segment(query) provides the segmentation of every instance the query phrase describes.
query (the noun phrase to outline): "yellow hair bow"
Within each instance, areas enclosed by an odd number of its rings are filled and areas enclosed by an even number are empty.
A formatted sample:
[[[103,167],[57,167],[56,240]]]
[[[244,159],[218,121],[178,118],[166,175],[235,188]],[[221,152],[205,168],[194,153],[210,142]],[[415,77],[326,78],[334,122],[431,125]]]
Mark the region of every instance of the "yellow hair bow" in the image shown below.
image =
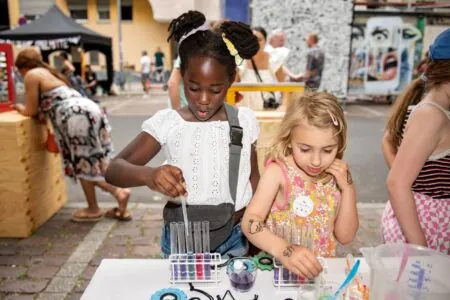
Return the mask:
[[[235,57],[236,63],[238,65],[240,65],[243,61],[235,47],[231,41],[227,38],[226,37],[225,33],[222,33],[222,38],[227,48],[232,56]],[[238,62],[239,59],[239,64]]]

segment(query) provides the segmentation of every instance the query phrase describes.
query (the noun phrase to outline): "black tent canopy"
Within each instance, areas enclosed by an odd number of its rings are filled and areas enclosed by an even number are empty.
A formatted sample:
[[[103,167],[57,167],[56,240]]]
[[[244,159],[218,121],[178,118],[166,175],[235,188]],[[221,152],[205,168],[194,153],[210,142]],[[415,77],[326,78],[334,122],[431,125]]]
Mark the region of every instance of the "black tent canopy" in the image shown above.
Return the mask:
[[[106,58],[107,79],[104,86],[108,92],[110,88],[113,80],[114,71],[113,70],[112,43],[112,39],[95,32],[77,23],[71,18],[63,13],[55,4],[47,12],[38,19],[32,22],[17,28],[0,32],[0,39],[11,41],[33,42],[37,46],[42,46],[42,42],[48,41],[47,47],[40,47],[42,52],[43,58],[47,61],[50,54],[55,51],[64,50],[66,44],[76,42],[78,46],[82,48],[86,51],[96,50],[104,54]],[[61,39],[67,39],[67,43],[63,43]]]

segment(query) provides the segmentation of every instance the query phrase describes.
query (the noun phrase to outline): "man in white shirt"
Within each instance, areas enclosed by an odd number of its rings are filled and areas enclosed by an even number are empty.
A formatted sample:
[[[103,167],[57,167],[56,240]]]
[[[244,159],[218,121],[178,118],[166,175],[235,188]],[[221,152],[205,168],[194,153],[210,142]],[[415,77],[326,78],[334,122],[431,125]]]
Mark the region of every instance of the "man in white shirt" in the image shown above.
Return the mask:
[[[143,88],[144,92],[146,93],[149,91],[150,87],[150,76],[151,64],[151,60],[149,56],[148,55],[147,51],[142,51],[142,56],[140,60],[141,68],[141,81]]]

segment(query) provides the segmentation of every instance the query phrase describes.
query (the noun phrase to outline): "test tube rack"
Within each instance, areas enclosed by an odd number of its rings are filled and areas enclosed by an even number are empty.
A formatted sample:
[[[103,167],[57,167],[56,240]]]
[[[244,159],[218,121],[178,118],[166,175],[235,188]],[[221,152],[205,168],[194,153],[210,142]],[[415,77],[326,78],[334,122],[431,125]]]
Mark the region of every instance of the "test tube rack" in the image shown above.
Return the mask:
[[[220,270],[219,266],[222,260],[220,253],[210,253],[209,221],[197,222],[174,222],[170,223],[170,232],[171,254],[169,257],[170,267],[170,276],[169,281],[171,284],[195,282],[196,283],[206,283],[219,285],[220,279]]]
[[[218,285],[220,282],[220,274],[221,255],[217,253],[185,253],[181,254],[173,254],[169,256],[170,266],[170,278],[169,282],[174,285],[181,283],[209,283]]]
[[[271,228],[272,232],[294,245],[297,245],[311,249],[313,244],[312,237],[312,228],[307,226],[293,226],[289,224],[274,224]],[[277,288],[297,288],[304,285],[314,285],[315,281],[302,276],[299,276],[291,272],[286,268],[276,259],[274,259],[273,278],[273,285]]]

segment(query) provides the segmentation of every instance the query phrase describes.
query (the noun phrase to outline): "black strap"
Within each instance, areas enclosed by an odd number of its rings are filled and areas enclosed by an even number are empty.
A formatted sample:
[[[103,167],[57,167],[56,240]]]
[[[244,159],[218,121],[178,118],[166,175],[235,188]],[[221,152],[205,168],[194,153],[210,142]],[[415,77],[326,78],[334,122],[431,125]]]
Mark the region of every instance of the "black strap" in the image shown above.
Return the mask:
[[[234,203],[236,202],[237,189],[239,173],[240,159],[242,147],[243,129],[239,124],[238,113],[236,109],[232,106],[226,103],[224,105],[226,113],[230,128],[229,160],[229,185],[230,193]]]
[[[260,83],[263,83],[263,81],[260,75],[256,64],[254,60],[253,61],[253,57],[251,60],[252,66],[257,78]]]
[[[257,66],[255,62],[252,57],[251,61],[252,65],[252,66],[258,81],[261,83],[263,83],[262,77],[260,75]],[[264,93],[262,92],[260,92],[263,100],[266,101],[267,101],[264,96]],[[274,99],[276,98],[274,93],[272,92],[270,92]]]

